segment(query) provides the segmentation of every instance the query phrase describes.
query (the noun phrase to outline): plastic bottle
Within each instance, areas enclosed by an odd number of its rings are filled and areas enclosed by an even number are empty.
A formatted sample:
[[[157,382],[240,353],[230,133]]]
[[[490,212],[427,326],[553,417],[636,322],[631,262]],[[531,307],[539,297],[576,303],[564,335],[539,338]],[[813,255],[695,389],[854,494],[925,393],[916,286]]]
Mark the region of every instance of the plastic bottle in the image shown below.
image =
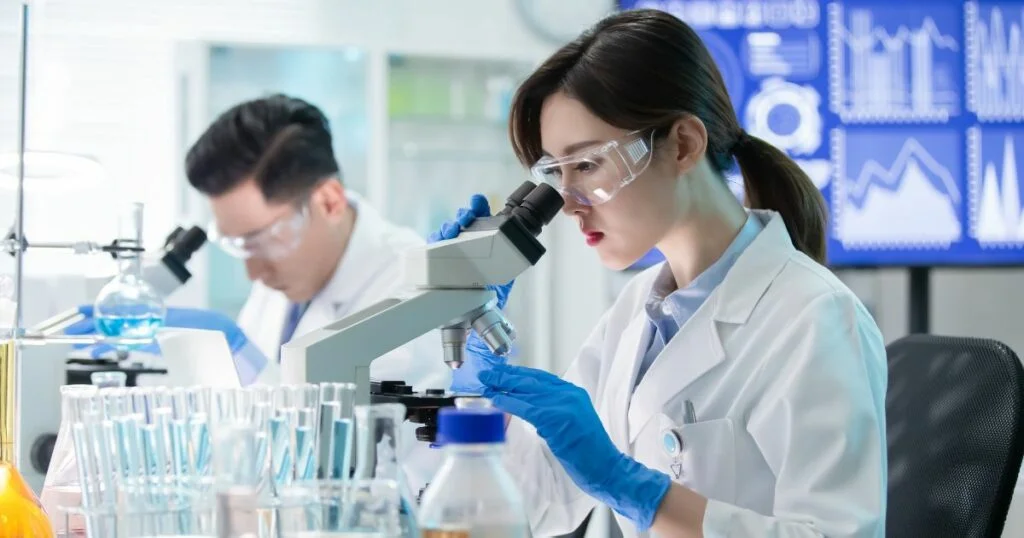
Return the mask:
[[[81,502],[81,485],[79,480],[78,467],[70,428],[73,421],[71,405],[72,399],[77,395],[86,395],[95,394],[99,387],[92,385],[66,385],[60,387],[61,399],[61,422],[41,493],[40,500],[49,517],[57,536],[85,536],[85,522],[79,517],[67,517],[60,508],[79,506]]]
[[[475,405],[440,409],[438,439],[444,446],[445,460],[426,490],[419,511],[419,526],[422,538],[526,538],[530,536],[528,521],[521,493],[501,460],[505,437],[505,415],[496,409]]]

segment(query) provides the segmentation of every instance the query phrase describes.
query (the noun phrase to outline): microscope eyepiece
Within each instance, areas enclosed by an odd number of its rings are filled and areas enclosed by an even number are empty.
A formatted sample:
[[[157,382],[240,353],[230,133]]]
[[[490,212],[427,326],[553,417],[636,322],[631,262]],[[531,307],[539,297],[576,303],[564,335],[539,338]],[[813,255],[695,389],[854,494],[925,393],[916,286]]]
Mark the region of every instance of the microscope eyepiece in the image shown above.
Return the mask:
[[[526,195],[521,204],[512,211],[512,217],[519,221],[529,232],[535,236],[539,235],[543,226],[547,225],[558,213],[564,205],[564,200],[559,192],[549,185],[542,183],[532,189],[530,193]]]
[[[516,207],[520,206],[528,195],[536,188],[536,184],[531,181],[525,181],[514,191],[506,198],[506,204],[504,208],[499,214],[504,215],[510,215]]]
[[[207,234],[201,228],[194,226],[188,230],[176,233],[173,239],[173,246],[171,249],[172,254],[183,262],[187,262],[195,252],[205,244],[207,240]]]

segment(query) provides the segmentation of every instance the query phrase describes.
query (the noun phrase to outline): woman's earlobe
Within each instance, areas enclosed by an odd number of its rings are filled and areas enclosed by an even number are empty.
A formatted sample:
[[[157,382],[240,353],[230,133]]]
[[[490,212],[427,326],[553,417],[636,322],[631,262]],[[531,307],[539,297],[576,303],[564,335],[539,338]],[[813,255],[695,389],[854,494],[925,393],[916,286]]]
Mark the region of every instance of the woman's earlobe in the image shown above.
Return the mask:
[[[677,151],[676,160],[681,172],[685,172],[694,166],[703,155],[705,146],[704,137],[706,137],[703,124],[698,118],[691,116],[679,120],[673,127],[670,137],[674,138]]]

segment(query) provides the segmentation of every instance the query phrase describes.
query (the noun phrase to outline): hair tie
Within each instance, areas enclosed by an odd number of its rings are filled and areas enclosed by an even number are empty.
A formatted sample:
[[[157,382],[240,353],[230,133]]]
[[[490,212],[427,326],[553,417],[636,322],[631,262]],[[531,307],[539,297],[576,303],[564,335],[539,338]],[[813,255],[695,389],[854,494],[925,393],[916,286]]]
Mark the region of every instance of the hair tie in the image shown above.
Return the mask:
[[[753,138],[748,134],[745,130],[741,129],[735,140],[731,149],[731,153],[735,155],[743,151],[748,147]]]

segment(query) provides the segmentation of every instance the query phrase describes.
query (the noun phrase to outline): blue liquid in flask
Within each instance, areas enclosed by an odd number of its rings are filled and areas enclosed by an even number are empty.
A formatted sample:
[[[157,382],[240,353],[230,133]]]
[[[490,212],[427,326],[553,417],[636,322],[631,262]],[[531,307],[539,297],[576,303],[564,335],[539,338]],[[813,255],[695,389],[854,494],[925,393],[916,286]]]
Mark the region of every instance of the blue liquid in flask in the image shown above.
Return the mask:
[[[142,315],[115,315],[97,316],[95,320],[98,331],[107,337],[140,338],[152,338],[163,324],[164,318],[162,314],[153,313]]]
[[[95,303],[93,313],[97,332],[108,338],[151,339],[164,323],[166,311],[162,297],[132,270],[115,276],[100,292]]]

